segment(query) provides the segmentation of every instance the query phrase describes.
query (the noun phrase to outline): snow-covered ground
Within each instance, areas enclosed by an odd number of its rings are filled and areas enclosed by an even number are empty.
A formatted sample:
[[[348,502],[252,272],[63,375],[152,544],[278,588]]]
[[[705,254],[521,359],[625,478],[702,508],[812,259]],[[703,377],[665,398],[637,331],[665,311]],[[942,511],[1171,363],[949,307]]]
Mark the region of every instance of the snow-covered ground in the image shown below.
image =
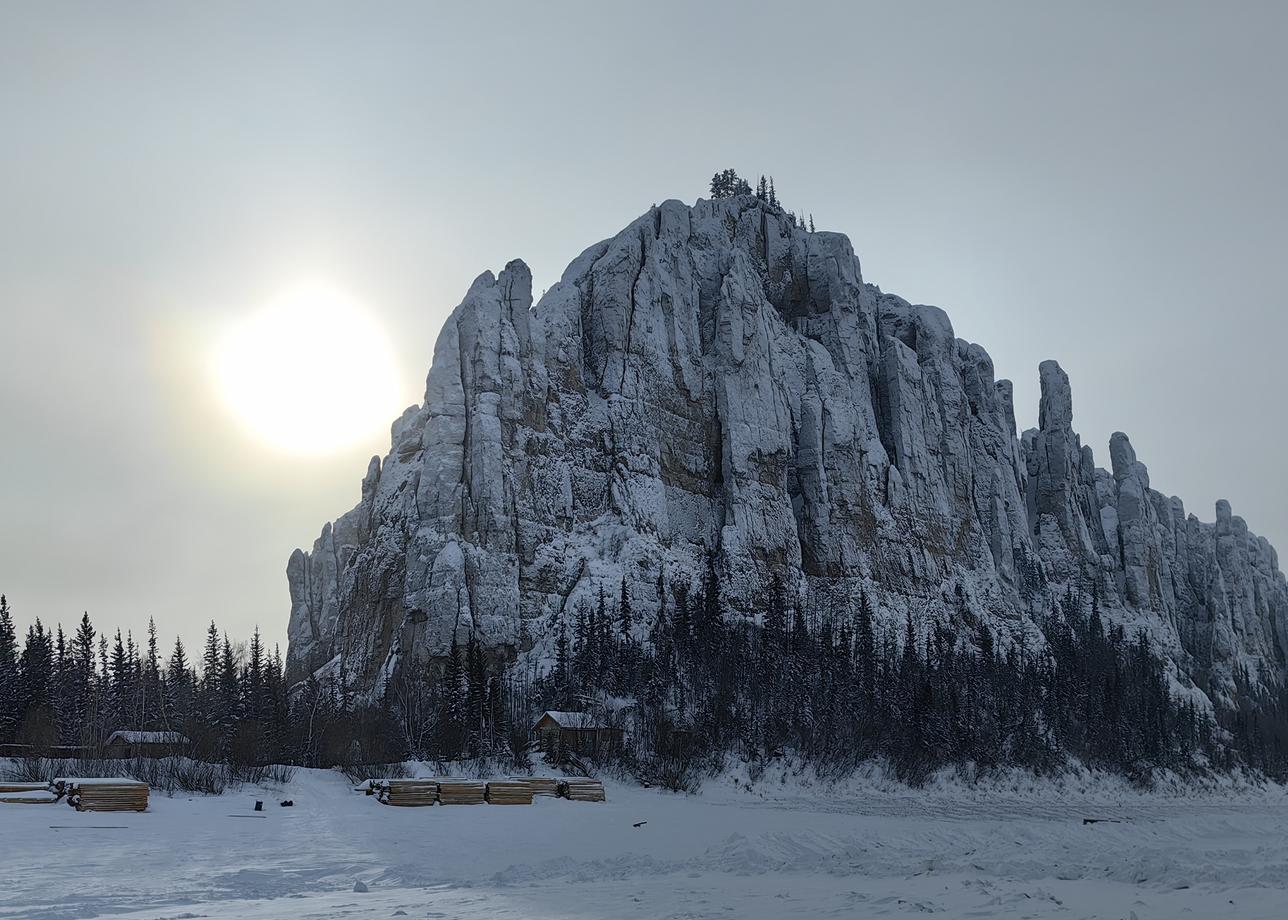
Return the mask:
[[[220,797],[155,797],[147,814],[79,814],[64,806],[0,806],[0,916],[58,920],[103,916],[138,918],[524,918],[881,917],[939,913],[949,917],[1283,918],[1288,907],[1288,800],[1280,788],[1194,796],[1140,795],[1102,783],[1000,787],[968,792],[947,783],[919,792],[858,780],[835,789],[793,781],[760,783],[750,792],[733,780],[711,783],[696,797],[609,783],[606,805],[539,798],[533,807],[468,806],[398,809],[357,794],[337,772],[300,770],[284,789],[243,788]],[[267,809],[258,816],[251,808],[258,797]],[[1087,816],[1116,822],[1083,824]]]

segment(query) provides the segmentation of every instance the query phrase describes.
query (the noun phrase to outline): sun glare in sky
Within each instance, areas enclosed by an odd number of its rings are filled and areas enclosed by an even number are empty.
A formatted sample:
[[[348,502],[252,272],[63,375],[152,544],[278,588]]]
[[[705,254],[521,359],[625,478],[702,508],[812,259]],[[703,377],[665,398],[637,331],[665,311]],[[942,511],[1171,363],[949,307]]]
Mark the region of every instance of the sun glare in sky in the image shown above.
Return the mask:
[[[288,288],[255,313],[234,324],[217,342],[214,358],[214,376],[221,402],[253,435],[276,447],[296,454],[323,454],[343,449],[387,426],[401,408],[394,356],[388,338],[368,310],[343,290],[326,283],[308,282]]]

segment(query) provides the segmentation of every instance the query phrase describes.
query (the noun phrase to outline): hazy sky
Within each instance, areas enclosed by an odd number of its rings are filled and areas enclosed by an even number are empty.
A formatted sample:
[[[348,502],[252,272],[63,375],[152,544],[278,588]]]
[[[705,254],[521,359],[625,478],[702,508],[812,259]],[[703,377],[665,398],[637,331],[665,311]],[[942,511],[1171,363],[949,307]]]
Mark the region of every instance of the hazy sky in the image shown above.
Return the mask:
[[[0,584],[20,620],[71,621],[88,609],[98,624],[142,629],[148,618],[194,642],[211,617],[240,637],[258,623],[271,640],[283,639],[289,606],[284,570],[289,554],[356,501],[367,456],[384,452],[394,409],[374,405],[369,434],[342,451],[298,456],[266,443],[221,404],[211,378],[212,351],[224,330],[302,280],[326,280],[358,300],[393,342],[398,404],[418,403],[437,331],[476,274],[522,256],[543,288],[583,249],[665,198],[695,199],[718,168],[774,174],[781,199],[853,239],[866,279],[911,300],[945,307],[959,335],[984,344],[1015,389],[1021,429],[1036,423],[1038,361],[1057,357],[1073,379],[1075,423],[1104,466],[1110,432],[1126,430],[1157,487],[1209,521],[1218,496],[1288,552],[1288,488],[1284,483],[1288,235],[1288,30],[1284,4],[804,4],[524,3],[505,7],[471,3],[0,3]],[[322,365],[294,382],[313,407],[370,361]]]

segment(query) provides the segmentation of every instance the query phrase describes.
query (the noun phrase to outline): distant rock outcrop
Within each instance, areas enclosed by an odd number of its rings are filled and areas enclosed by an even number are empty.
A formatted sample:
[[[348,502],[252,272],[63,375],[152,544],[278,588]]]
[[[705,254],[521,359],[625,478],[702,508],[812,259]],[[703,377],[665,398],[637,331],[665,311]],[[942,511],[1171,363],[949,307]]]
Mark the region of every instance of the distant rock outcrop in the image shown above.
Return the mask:
[[[534,308],[531,273],[520,260],[477,278],[438,336],[422,406],[410,408],[393,425],[390,452],[370,462],[358,506],[323,529],[311,552],[295,551],[287,567],[291,596],[289,675],[340,671],[359,690],[375,689],[402,663],[442,656],[453,638],[475,633],[499,655],[548,650],[553,616],[625,576],[641,611],[655,602],[657,582],[695,581],[713,559],[731,615],[754,615],[772,572],[782,577],[799,605],[845,609],[866,589],[888,621],[987,622],[999,636],[1042,648],[1041,620],[1068,589],[1098,600],[1105,620],[1148,631],[1181,683],[1224,694],[1238,669],[1282,677],[1288,648],[1288,590],[1273,548],[1219,501],[1214,525],[1186,514],[1180,500],[1154,491],[1125,434],[1110,443],[1111,472],[1098,468],[1073,428],[1071,384],[1057,363],[1041,363],[1040,427],[1017,438],[1010,382],[997,380],[984,348],[957,339],[943,310],[909,303],[866,283],[845,235],[803,230],[776,207],[744,195],[694,206],[669,200],[577,258]]]

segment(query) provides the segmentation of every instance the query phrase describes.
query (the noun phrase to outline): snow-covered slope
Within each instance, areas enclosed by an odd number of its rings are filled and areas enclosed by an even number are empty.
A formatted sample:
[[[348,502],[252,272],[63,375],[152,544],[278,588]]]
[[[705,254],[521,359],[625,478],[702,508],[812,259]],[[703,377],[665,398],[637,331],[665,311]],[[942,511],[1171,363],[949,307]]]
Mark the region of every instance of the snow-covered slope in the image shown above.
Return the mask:
[[[997,380],[985,349],[957,338],[943,310],[912,304],[865,283],[847,237],[803,230],[778,209],[748,196],[687,205],[669,200],[579,256],[534,308],[529,270],[520,260],[477,278],[439,336],[423,402],[394,422],[390,453],[370,462],[358,506],[323,529],[312,550],[290,557],[290,675],[342,667],[358,687],[374,687],[398,662],[442,655],[452,639],[476,631],[498,653],[544,648],[554,614],[626,577],[639,610],[655,608],[657,585],[697,580],[710,556],[721,575],[723,600],[732,615],[754,615],[772,572],[781,575],[799,605],[845,610],[866,589],[888,620],[987,622],[997,634],[1042,646],[1037,622],[1067,589],[1098,598],[1106,619],[1149,630],[1183,682],[1223,692],[1238,667],[1281,676],[1288,651],[1288,589],[1273,548],[1220,501],[1213,524],[1186,514],[1180,499],[1154,491],[1125,434],[1110,443],[1111,470],[1099,469],[1074,430],[1070,382],[1056,362],[1041,364],[1040,428],[1017,436],[1009,381]]]

